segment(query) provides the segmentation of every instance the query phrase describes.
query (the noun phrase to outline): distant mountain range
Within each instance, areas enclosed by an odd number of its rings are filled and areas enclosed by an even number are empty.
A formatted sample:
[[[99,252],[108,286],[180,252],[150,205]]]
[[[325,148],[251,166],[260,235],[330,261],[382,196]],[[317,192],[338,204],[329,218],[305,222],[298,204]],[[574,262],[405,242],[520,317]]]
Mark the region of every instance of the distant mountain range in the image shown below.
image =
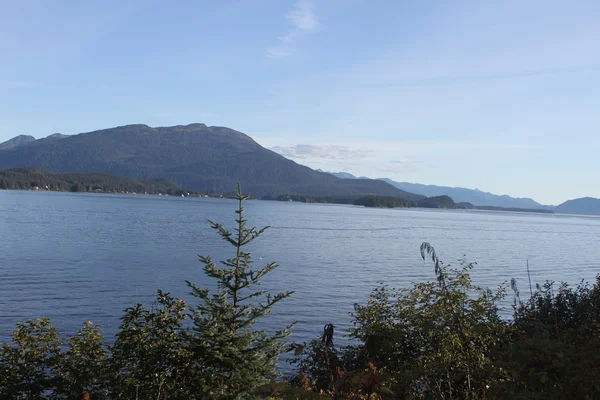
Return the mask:
[[[540,208],[546,207],[530,198],[517,198],[506,195],[498,195],[476,189],[470,189],[459,187],[451,187],[430,185],[402,182],[398,182],[385,178],[380,179],[398,188],[429,197],[434,196],[448,195],[456,202],[468,202],[480,206],[494,206],[508,208],[529,208],[533,209]]]
[[[0,145],[0,170],[23,167],[31,167],[53,172],[102,173],[136,179],[168,178],[183,187],[206,193],[226,193],[234,190],[237,182],[241,182],[246,191],[259,198],[266,195],[296,194],[307,195],[369,195],[374,194],[416,200],[424,197],[403,191],[385,182],[365,179],[353,180],[343,180],[298,164],[272,151],[265,149],[248,136],[240,132],[225,127],[209,127],[203,124],[193,124],[185,126],[152,128],[146,125],[131,125],[68,136],[58,134],[42,139],[19,136]]]
[[[469,203],[480,206],[527,209],[550,209],[560,213],[600,214],[600,199],[586,198],[568,201],[556,207],[544,206],[528,198],[516,198],[471,189],[398,182],[385,178],[378,179],[358,178],[347,172],[332,173],[312,170],[261,146],[246,134],[224,127],[209,127],[203,124],[153,128],[142,124],[125,126],[68,136],[57,133],[38,140],[31,136],[21,135],[0,144],[0,170],[25,167],[38,168],[53,172],[88,173],[102,173],[136,179],[170,179],[180,186],[206,193],[222,194],[233,191],[237,182],[241,182],[246,190],[256,197],[290,195],[315,196],[353,196],[376,195],[406,199],[417,203],[426,197],[450,196],[455,203]]]
[[[551,206],[543,205],[530,198],[517,198],[506,195],[498,195],[476,189],[470,189],[459,187],[451,187],[431,185],[427,185],[404,182],[397,182],[387,178],[378,178],[378,180],[384,181],[402,190],[428,197],[442,196],[446,195],[450,197],[457,203],[470,203],[477,206],[490,207],[499,207],[507,209],[532,209],[551,210],[557,213],[576,214],[600,215],[600,199],[591,198],[589,197],[578,199],[570,200],[558,206]],[[351,173],[345,172],[327,172],[341,179],[359,179]]]
[[[427,197],[444,196],[449,196],[457,203],[465,202],[480,206],[491,206],[507,208],[527,208],[531,209],[544,208],[550,208],[540,204],[529,198],[516,198],[505,195],[497,195],[475,189],[470,189],[459,187],[451,187],[402,182],[397,182],[387,178],[378,178],[378,180],[384,181],[402,190],[422,195]],[[347,172],[328,172],[341,179],[357,179],[357,177]]]

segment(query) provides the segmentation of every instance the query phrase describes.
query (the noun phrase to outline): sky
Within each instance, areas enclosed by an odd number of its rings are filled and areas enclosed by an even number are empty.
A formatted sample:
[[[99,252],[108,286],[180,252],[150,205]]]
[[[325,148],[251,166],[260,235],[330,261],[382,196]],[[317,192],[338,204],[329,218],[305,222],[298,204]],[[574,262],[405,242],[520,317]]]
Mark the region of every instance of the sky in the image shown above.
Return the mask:
[[[161,127],[199,122],[232,128],[249,135],[262,145],[309,167],[417,183],[468,187],[519,197],[530,197],[544,204],[557,204],[568,199],[589,196],[600,198],[600,39],[600,1],[510,0],[485,1],[325,0],[115,1],[19,1],[0,1],[0,142],[22,133],[41,138],[53,133],[73,134],[135,123]]]

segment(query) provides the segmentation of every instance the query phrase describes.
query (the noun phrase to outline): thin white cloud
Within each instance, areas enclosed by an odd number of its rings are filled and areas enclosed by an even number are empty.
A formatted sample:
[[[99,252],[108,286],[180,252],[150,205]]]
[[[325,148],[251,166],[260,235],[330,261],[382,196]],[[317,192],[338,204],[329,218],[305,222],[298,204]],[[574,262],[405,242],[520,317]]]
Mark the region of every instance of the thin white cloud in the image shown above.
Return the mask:
[[[371,152],[366,150],[353,148],[347,146],[335,145],[322,145],[298,144],[297,145],[285,146],[275,146],[270,149],[284,156],[285,157],[297,159],[310,159],[343,160],[345,161],[365,158],[370,156]]]
[[[287,13],[286,17],[292,26],[286,34],[279,38],[279,45],[271,47],[266,50],[267,57],[273,59],[281,59],[292,55],[295,51],[293,44],[298,38],[306,34],[317,31],[321,26],[314,13],[313,6],[311,2],[304,0],[297,2],[294,8]]]
[[[288,20],[290,20],[297,30],[310,32],[319,28],[319,24],[314,14],[313,10],[313,6],[310,2],[306,1],[299,1],[296,5],[294,9],[290,11],[287,15]]]
[[[293,54],[293,49],[284,46],[280,46],[278,47],[274,47],[267,49],[267,56],[268,58],[277,59],[287,57]]]

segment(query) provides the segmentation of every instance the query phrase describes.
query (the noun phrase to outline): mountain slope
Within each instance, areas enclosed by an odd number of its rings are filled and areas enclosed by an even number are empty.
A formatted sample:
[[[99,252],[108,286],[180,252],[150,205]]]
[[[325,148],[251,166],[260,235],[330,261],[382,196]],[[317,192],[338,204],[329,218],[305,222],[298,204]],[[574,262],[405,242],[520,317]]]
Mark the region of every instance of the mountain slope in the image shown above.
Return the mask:
[[[14,148],[34,141],[36,140],[33,136],[25,135],[20,135],[2,143],[0,143],[0,150],[6,150]]]
[[[567,201],[561,204],[554,209],[556,213],[580,214],[595,215],[600,215],[600,199],[588,197],[584,197]]]
[[[255,196],[289,194],[332,195],[351,195],[374,194],[407,198],[412,201],[423,197],[402,191],[384,182],[363,179],[345,180],[300,165],[264,148],[243,133],[223,127],[208,127],[203,124],[193,124],[185,126],[152,128],[145,125],[130,125],[64,137],[59,140],[46,138],[28,144],[0,151],[0,169],[24,167],[33,167],[55,172],[75,172],[79,173],[96,172],[138,179],[169,178],[181,186],[204,192],[224,193],[233,191],[237,182],[241,182],[246,190]]]

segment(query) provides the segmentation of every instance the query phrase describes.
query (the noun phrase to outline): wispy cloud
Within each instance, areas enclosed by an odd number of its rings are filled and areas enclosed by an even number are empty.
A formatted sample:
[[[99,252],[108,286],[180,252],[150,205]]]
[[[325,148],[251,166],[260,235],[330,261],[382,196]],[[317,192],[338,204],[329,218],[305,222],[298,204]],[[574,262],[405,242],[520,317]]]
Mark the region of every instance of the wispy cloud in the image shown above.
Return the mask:
[[[317,31],[321,26],[314,13],[313,4],[308,1],[302,0],[297,2],[294,8],[287,13],[286,17],[292,26],[284,36],[280,37],[278,45],[271,47],[266,50],[267,57],[274,59],[278,59],[290,56],[295,52],[293,45],[296,40],[303,35]]]
[[[283,46],[278,46],[280,47],[275,47],[267,49],[267,57],[270,58],[274,59],[278,59],[290,56],[293,54],[293,50],[287,47]]]
[[[309,32],[315,30],[319,28],[319,24],[313,12],[313,7],[311,3],[307,1],[299,1],[294,9],[290,11],[287,15],[288,20],[294,25],[296,29]]]
[[[345,161],[365,158],[370,156],[371,152],[366,150],[353,148],[347,146],[335,145],[322,145],[298,144],[297,145],[285,146],[275,146],[270,149],[286,157],[298,159],[316,159],[339,160],[343,160]]]

